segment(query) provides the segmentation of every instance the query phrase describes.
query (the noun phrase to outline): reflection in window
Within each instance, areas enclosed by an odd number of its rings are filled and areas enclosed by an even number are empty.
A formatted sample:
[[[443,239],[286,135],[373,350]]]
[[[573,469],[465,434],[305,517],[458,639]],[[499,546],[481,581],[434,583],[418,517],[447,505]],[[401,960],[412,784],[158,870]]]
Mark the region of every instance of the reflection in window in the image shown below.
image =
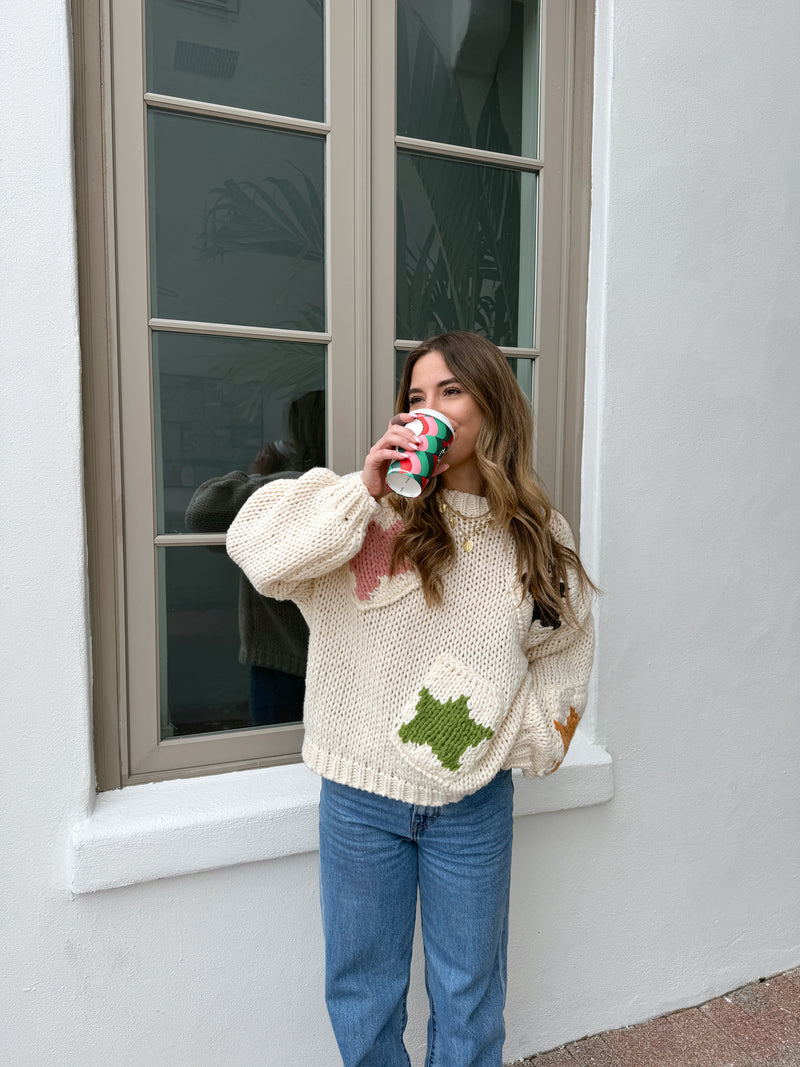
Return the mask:
[[[326,463],[325,346],[155,331],[153,335],[153,383],[156,417],[156,478],[159,533],[224,534],[250,496],[273,480],[299,477],[303,471]],[[227,558],[223,544],[159,547],[159,670],[162,738],[301,721],[309,630],[298,608],[292,602],[281,602],[262,596]]]
[[[319,121],[324,120],[324,24],[322,0],[278,0],[250,3],[245,0],[146,0],[147,53],[147,90],[162,94]]]
[[[158,533],[198,532],[198,527],[186,527],[185,514],[191,498],[199,484],[235,471],[271,475],[284,470],[295,471],[325,464],[325,407],[326,347],[319,345],[154,331],[152,336]],[[225,532],[230,520],[204,526],[202,532]]]
[[[150,185],[151,304],[154,317],[298,329],[323,330],[325,325],[324,138],[231,122],[152,110],[148,113]]]
[[[159,658],[161,738],[166,738],[298,722],[302,720],[308,629],[296,605],[259,596],[227,556],[224,545],[157,548],[160,584]]]
[[[526,264],[534,252],[536,174],[399,151],[397,161],[397,248],[396,337],[419,339],[457,328],[481,333],[500,346],[532,347],[534,331],[534,282],[532,269],[521,269],[521,231],[524,221],[526,229],[524,247]]]
[[[494,0],[490,3],[458,0],[399,0],[397,11],[397,132],[401,135],[503,153],[536,157],[538,140],[539,6],[535,0]]]

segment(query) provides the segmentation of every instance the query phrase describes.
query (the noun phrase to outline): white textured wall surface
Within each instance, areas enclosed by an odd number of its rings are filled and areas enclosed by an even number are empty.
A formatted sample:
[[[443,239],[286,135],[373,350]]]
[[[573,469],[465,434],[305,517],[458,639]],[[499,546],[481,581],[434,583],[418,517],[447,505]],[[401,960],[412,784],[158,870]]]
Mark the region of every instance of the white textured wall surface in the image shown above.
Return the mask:
[[[755,977],[774,973],[800,962],[800,777],[796,770],[800,735],[800,420],[800,99],[795,91],[800,9],[790,0],[764,5],[598,0],[595,141],[584,457],[583,547],[605,594],[598,611],[598,658],[594,681],[596,734],[614,756],[615,799],[607,806],[519,822],[516,858],[517,917],[508,1051],[513,1055],[701,1001]],[[519,923],[527,897],[531,926]]]
[[[615,760],[616,795],[607,805],[522,818],[516,822],[507,1059],[693,1002],[800,962],[797,741],[800,725],[800,532],[796,471],[800,469],[798,279],[800,272],[800,114],[795,86],[800,17],[795,0],[736,7],[718,0],[704,4],[598,0],[594,201],[590,279],[583,545],[605,596],[600,607],[594,719]],[[0,1014],[5,1023],[0,1058],[16,1067],[80,1064],[319,1067],[337,1062],[323,1006],[315,853],[71,897],[65,860],[70,830],[87,812],[92,792],[80,441],[79,362],[71,165],[67,5],[32,0],[0,11],[0,233],[0,345],[3,355],[0,469],[2,473],[2,780],[3,846]],[[423,994],[416,962],[410,1041],[418,1063],[423,1031]]]

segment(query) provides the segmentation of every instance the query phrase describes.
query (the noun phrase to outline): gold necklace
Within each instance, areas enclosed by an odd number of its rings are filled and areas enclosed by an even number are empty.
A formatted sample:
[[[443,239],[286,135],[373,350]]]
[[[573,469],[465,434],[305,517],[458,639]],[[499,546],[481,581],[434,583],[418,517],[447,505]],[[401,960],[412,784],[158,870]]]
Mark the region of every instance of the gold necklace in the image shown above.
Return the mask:
[[[483,526],[487,524],[491,517],[488,511],[476,516],[467,516],[451,506],[446,500],[441,499],[441,507],[450,513],[447,517],[450,526],[454,529],[456,522],[456,516],[468,522],[478,522],[478,527],[461,542],[465,552],[470,554],[474,547],[474,539],[477,535],[478,530]]]

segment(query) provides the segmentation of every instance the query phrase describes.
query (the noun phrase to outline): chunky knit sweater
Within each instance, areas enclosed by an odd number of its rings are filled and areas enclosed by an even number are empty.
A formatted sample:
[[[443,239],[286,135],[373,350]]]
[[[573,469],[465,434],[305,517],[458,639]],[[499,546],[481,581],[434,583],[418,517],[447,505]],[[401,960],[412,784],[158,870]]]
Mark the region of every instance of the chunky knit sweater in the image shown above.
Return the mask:
[[[409,565],[389,577],[392,543],[403,522],[386,500],[375,502],[358,473],[342,477],[317,467],[296,480],[278,480],[258,490],[246,502],[228,531],[227,551],[262,595],[297,602],[310,627],[305,709],[304,762],[325,778],[412,804],[439,806],[457,800],[487,784],[500,769],[519,765],[527,777],[547,775],[559,767],[584,709],[594,646],[590,597],[569,583],[580,628],[558,619],[544,619],[529,596],[521,597],[512,538],[490,522],[486,498],[441,488],[438,492],[448,506],[457,550],[455,562],[445,573],[441,606],[427,607],[417,570]],[[560,543],[572,546],[572,535],[564,518],[554,512],[551,532]]]

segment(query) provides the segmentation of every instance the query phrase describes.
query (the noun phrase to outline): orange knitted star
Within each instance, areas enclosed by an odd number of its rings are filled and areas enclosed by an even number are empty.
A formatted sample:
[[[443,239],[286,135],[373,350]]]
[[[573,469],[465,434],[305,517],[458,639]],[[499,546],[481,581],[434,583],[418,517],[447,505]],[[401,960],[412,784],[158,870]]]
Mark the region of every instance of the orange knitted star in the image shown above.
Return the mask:
[[[554,726],[561,736],[565,756],[571,741],[579,722],[579,718],[574,707],[570,707],[570,712],[566,725],[557,720],[554,720]],[[562,757],[562,760],[558,761],[553,768],[554,771],[559,767],[564,757]]]

